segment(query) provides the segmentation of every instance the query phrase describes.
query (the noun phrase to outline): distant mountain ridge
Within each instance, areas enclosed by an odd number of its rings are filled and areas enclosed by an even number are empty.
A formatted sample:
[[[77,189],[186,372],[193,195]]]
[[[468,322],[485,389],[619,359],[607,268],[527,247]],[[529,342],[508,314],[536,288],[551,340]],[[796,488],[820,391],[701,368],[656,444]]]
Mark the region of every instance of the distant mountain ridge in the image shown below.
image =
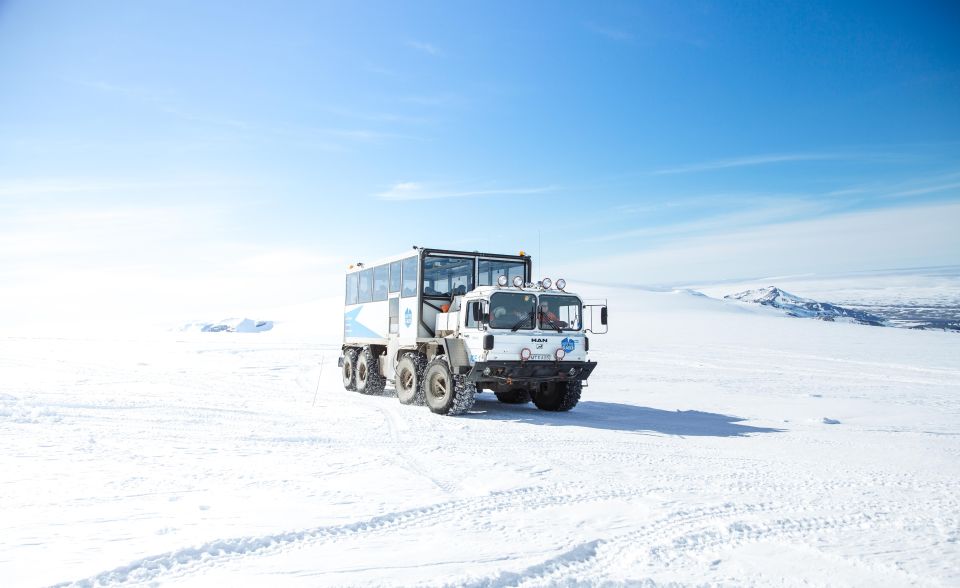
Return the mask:
[[[183,325],[179,330],[185,332],[189,331],[198,332],[227,332],[250,333],[262,332],[271,330],[274,325],[274,321],[255,320],[247,318],[229,318],[215,323],[203,322],[194,322]]]
[[[875,315],[860,310],[852,309],[800,297],[786,292],[775,286],[770,286],[763,288],[751,290],[725,296],[724,298],[768,306],[782,310],[790,316],[830,321],[848,322],[876,326],[890,326],[888,321]]]

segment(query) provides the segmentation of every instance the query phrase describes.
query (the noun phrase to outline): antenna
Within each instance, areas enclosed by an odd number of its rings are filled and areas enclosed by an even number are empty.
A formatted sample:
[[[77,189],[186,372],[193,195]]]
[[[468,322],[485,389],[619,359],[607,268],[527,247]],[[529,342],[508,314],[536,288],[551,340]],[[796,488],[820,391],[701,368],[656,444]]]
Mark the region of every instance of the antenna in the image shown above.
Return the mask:
[[[541,265],[540,270],[540,274],[544,276],[544,269],[543,271],[544,266],[541,255],[541,232],[538,228],[538,254],[537,252],[538,261]]]

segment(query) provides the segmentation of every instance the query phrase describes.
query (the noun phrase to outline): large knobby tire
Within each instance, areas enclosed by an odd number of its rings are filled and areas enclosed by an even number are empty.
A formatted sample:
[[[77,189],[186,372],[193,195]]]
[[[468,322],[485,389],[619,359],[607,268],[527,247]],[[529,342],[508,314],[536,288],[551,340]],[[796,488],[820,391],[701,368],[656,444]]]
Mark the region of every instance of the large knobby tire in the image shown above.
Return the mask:
[[[534,404],[541,410],[552,411],[568,411],[575,407],[580,398],[582,390],[582,381],[578,380],[572,381],[558,382],[548,387],[543,391],[536,392],[532,395]]]
[[[461,375],[453,375],[446,360],[441,356],[431,361],[426,367],[423,377],[423,387],[426,404],[433,413],[444,415],[457,415],[468,411],[473,405],[475,400],[476,388],[472,382],[466,382],[465,377]]]
[[[357,361],[356,374],[356,390],[363,394],[374,395],[378,395],[383,392],[385,385],[385,381],[379,370],[379,365],[378,358],[374,353],[369,346],[363,348]]]
[[[342,366],[341,368],[343,384],[345,389],[351,391],[356,390],[356,369],[358,350],[352,348],[344,349]]]
[[[499,402],[509,404],[525,404],[531,401],[531,397],[527,390],[520,388],[516,388],[503,392],[494,392]]]
[[[413,404],[420,405],[424,404],[423,379],[426,362],[425,358],[422,354],[410,352],[403,355],[397,364],[395,378],[395,386],[400,403],[407,405]]]

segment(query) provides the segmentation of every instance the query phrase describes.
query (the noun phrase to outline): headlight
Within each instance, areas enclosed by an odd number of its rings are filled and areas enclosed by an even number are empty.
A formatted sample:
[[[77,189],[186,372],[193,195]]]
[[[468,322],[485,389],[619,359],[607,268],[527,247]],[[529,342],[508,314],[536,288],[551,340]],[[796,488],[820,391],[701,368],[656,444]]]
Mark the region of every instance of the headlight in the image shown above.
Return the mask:
[[[551,286],[553,282],[550,278],[544,278],[541,283],[542,283],[542,287],[545,289],[550,289]]]
[[[498,277],[497,281],[498,285],[502,287],[506,287],[508,284],[508,279],[506,275],[502,275]]]
[[[566,285],[565,279],[559,278],[556,283],[556,287],[560,290],[564,289]]]
[[[555,356],[558,361],[563,359],[565,356],[565,352],[563,348],[558,348],[555,352]]]
[[[513,285],[518,288],[522,287],[524,283],[523,277],[521,276],[515,276],[513,280]]]
[[[526,361],[529,360],[532,354],[531,350],[528,348],[523,348],[520,352],[520,357],[522,361]]]

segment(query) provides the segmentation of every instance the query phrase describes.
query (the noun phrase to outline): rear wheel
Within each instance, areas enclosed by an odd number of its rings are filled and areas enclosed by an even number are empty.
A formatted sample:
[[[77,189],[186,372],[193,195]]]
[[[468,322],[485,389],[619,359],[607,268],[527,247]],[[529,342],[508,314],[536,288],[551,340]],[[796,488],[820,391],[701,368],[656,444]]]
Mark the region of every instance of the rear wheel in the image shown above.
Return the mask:
[[[414,404],[420,405],[424,404],[423,379],[426,361],[422,354],[416,353],[405,353],[396,366],[395,386],[400,403],[407,405]]]
[[[472,382],[467,382],[464,376],[452,374],[446,359],[439,357],[431,361],[426,367],[423,377],[423,387],[426,404],[432,412],[444,415],[455,415],[464,413],[472,407],[475,399],[476,387]]]
[[[545,390],[534,392],[532,396],[534,404],[541,410],[552,411],[568,411],[575,407],[580,398],[582,390],[582,380],[573,380],[575,381],[557,382],[547,387]]]
[[[495,392],[496,397],[501,403],[512,404],[525,404],[531,401],[531,397],[527,390],[520,388],[516,388],[503,392]]]
[[[343,361],[341,369],[344,388],[350,391],[356,390],[356,369],[358,350],[352,348],[344,349]]]
[[[356,371],[356,390],[361,393],[370,395],[379,394],[383,392],[385,385],[385,381],[379,370],[379,363],[378,358],[370,347],[368,346],[361,351],[357,360]]]

